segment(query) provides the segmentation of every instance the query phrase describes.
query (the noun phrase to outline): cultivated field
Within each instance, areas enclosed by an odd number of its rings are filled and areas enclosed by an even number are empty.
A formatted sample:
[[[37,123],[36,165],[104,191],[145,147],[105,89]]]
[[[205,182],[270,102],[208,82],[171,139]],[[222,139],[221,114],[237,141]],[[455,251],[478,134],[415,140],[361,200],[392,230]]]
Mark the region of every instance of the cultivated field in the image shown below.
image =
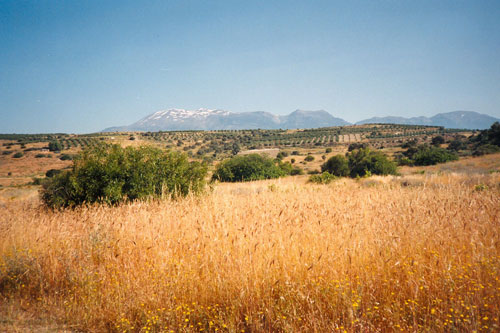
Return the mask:
[[[327,185],[307,185],[305,176],[241,184],[219,184],[202,196],[173,201],[126,204],[118,207],[99,206],[56,212],[41,209],[35,196],[0,204],[0,331],[92,331],[142,332],[225,331],[234,332],[429,331],[500,331],[500,172],[458,173],[440,172],[417,174],[408,169],[403,177],[374,177],[359,180],[341,179]]]

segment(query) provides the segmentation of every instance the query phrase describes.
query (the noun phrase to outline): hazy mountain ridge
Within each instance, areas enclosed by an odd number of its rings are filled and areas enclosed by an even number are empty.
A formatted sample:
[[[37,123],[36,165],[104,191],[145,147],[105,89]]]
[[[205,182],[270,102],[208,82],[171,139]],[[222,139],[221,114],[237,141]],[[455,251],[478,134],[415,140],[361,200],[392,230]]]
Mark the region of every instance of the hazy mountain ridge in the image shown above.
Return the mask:
[[[287,115],[275,115],[269,112],[261,111],[235,113],[219,109],[208,109],[202,108],[197,110],[173,109],[157,111],[128,126],[106,128],[102,132],[129,131],[157,131],[194,130],[230,130],[253,129],[293,129],[326,127],[352,125],[352,124],[340,118],[335,117],[323,110],[313,111],[297,110]],[[491,124],[500,119],[471,111],[454,111],[446,113],[439,113],[432,117],[421,116],[408,118],[391,116],[385,117],[374,117],[356,122],[356,124],[383,123],[416,125],[441,126],[448,128],[481,129],[489,128]]]
[[[496,121],[500,121],[500,119],[484,114],[472,111],[454,111],[450,112],[437,114],[431,117],[426,117],[424,116],[407,118],[403,117],[395,117],[391,116],[385,117],[375,117],[363,120],[356,123],[357,124],[383,123],[417,125],[440,126],[448,128],[482,129],[488,128]]]

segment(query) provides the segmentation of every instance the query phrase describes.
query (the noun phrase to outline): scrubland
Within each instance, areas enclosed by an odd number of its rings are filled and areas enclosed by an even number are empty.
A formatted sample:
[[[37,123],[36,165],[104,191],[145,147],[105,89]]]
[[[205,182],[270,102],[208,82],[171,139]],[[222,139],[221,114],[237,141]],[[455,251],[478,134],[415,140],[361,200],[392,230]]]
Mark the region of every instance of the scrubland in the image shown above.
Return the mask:
[[[218,185],[203,195],[184,199],[129,203],[115,207],[95,206],[62,211],[44,210],[35,199],[10,202],[0,206],[0,304],[0,330],[22,331],[39,330],[142,332],[224,331],[233,332],[430,331],[500,331],[500,173],[470,176],[465,174],[418,174],[401,177],[374,177],[359,180],[341,179],[327,185],[305,184],[306,177],[290,177],[278,180]]]

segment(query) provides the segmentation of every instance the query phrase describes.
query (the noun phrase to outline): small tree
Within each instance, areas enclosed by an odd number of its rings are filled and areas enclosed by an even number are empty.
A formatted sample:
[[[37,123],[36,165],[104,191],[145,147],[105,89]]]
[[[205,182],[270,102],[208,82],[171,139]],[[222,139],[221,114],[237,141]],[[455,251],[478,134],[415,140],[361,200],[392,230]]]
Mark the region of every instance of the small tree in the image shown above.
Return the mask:
[[[396,174],[397,170],[396,164],[388,159],[386,155],[380,152],[370,150],[370,148],[362,148],[351,152],[348,156],[348,161],[351,177],[361,177],[372,174],[383,175]]]
[[[63,149],[62,144],[58,141],[50,141],[48,147],[49,151],[56,151],[58,152],[62,150]]]
[[[348,176],[350,172],[347,158],[341,155],[335,155],[327,160],[321,167],[321,171],[324,172],[328,172],[333,175],[339,177],[344,177]]]

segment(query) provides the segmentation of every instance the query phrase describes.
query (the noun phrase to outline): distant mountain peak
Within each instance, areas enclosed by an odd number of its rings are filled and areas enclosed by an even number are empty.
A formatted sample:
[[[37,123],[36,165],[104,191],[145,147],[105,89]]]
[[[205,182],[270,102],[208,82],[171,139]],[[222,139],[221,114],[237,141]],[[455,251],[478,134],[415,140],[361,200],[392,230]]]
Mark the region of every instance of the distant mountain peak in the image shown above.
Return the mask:
[[[107,128],[103,131],[148,131],[171,130],[206,130],[229,129],[271,129],[310,128],[349,125],[349,123],[342,119],[334,117],[324,110],[315,111],[297,110],[288,115],[275,115],[266,111],[245,112],[235,113],[219,109],[200,108],[195,110],[190,110],[175,108],[157,111],[128,126]]]
[[[335,117],[324,110],[311,111],[298,109],[287,115],[276,115],[265,111],[243,112],[236,113],[220,109],[201,108],[194,110],[190,110],[178,108],[173,108],[155,112],[128,126],[107,128],[103,131],[139,131],[212,130],[270,129],[290,129],[313,128],[351,125],[347,121]],[[434,126],[442,126],[448,128],[475,129],[483,129],[488,128],[496,121],[500,121],[499,119],[472,111],[451,111],[453,112],[440,113],[430,117],[420,116],[408,118],[402,117],[375,117],[357,122],[356,124],[383,123]]]
[[[440,113],[430,117],[426,117],[422,116],[409,118],[388,116],[389,117],[374,117],[357,122],[356,124],[381,123],[416,125],[441,126],[448,128],[479,129],[489,128],[495,121],[499,121],[499,119],[473,111],[450,111],[452,112]]]

